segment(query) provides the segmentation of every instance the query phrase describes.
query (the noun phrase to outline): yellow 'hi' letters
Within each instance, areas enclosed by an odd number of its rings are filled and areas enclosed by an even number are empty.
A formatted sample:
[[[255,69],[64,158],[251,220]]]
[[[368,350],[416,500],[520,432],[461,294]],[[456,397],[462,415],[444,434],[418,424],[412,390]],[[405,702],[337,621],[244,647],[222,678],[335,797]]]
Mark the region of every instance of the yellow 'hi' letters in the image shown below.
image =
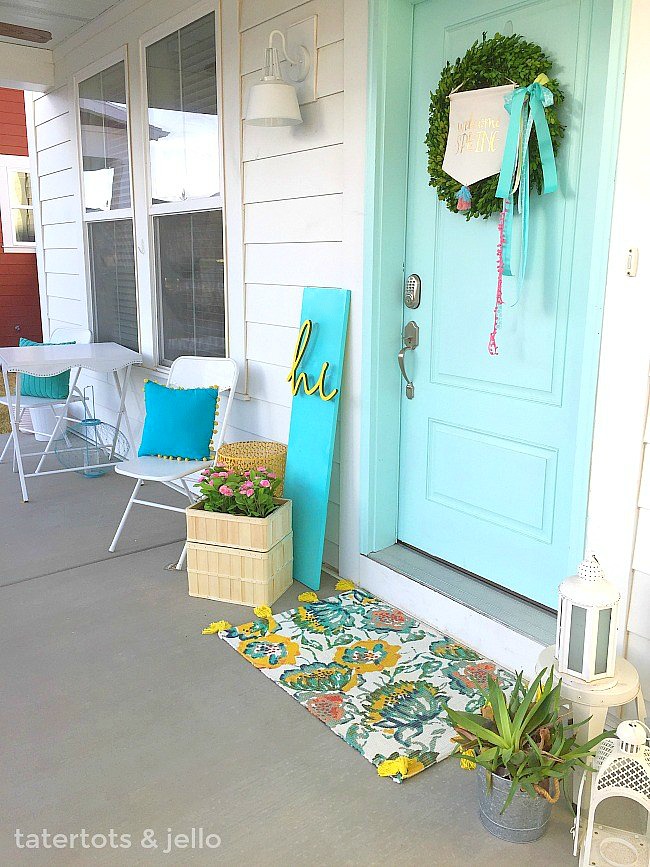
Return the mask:
[[[311,334],[313,324],[311,320],[305,320],[301,327],[295,347],[291,370],[286,380],[291,383],[293,396],[297,394],[301,385],[306,395],[312,395],[318,391],[320,398],[325,401],[329,401],[338,394],[340,389],[336,388],[327,394],[325,392],[325,378],[330,362],[324,362],[319,376],[314,385],[310,387],[306,372],[297,372],[298,367],[307,349]]]

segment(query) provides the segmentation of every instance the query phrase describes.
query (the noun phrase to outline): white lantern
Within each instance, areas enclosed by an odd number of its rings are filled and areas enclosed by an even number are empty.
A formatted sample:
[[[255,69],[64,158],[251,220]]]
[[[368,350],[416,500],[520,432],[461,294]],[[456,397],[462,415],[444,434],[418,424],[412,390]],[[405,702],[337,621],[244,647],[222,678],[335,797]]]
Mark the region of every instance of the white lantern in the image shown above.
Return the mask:
[[[616,634],[620,593],[604,576],[603,571],[595,557],[591,556],[580,564],[577,575],[568,578],[560,584],[556,650],[557,673],[587,682],[613,677],[616,663]]]
[[[640,867],[648,864],[648,821],[650,814],[650,747],[646,744],[647,730],[641,721],[626,721],[619,724],[615,738],[608,738],[601,741],[593,761],[594,772],[591,781],[591,795],[583,834],[580,826],[581,816],[581,802],[587,771],[583,777],[578,800],[576,826],[574,830],[574,855],[581,846],[579,866],[596,865]],[[644,830],[637,832],[614,827],[595,821],[597,808],[610,798],[624,798],[639,804],[644,808]],[[619,803],[617,814],[627,816],[635,814],[630,809],[622,810]]]

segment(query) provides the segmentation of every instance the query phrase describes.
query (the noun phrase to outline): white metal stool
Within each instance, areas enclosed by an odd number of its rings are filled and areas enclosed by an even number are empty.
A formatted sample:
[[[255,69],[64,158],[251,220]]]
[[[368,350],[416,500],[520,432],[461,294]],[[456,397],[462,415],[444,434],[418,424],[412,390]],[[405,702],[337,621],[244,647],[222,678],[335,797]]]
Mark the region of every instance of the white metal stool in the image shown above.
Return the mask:
[[[561,675],[562,681],[561,697],[569,704],[574,722],[589,721],[580,727],[577,732],[578,743],[585,743],[605,730],[607,713],[610,708],[620,708],[621,717],[625,705],[635,702],[637,719],[646,720],[646,710],[638,673],[634,666],[623,657],[617,657],[614,677],[588,683],[565,675]],[[557,670],[557,661],[555,657],[555,645],[551,645],[541,652],[536,665],[537,672],[545,668],[550,670],[553,665]],[[573,788],[574,804],[576,802],[581,773],[574,774]],[[560,680],[560,675],[554,670],[554,681]]]

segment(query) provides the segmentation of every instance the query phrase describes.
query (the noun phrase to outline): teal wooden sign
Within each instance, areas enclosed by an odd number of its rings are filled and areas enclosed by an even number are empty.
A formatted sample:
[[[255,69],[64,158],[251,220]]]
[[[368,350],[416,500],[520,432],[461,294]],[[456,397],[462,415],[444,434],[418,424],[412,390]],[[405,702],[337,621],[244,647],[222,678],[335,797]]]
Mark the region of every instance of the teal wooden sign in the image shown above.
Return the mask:
[[[341,382],[350,300],[349,290],[306,287],[303,294],[301,325],[288,380],[293,393],[284,493],[293,503],[294,578],[312,589],[319,589],[324,543],[329,491],[340,396]]]

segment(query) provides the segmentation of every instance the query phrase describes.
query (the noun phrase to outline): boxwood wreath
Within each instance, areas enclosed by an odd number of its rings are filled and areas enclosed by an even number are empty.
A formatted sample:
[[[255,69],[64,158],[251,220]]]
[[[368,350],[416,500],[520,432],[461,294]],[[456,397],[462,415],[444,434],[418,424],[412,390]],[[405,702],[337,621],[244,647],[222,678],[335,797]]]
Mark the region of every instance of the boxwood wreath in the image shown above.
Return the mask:
[[[497,34],[488,40],[484,32],[482,40],[478,40],[453,65],[448,62],[442,71],[437,90],[431,96],[428,133],[425,140],[428,150],[428,168],[431,186],[436,188],[438,196],[452,212],[457,213],[457,197],[461,184],[441,170],[449,132],[449,96],[453,91],[502,86],[513,82],[518,86],[527,86],[541,73],[549,74],[552,64],[539,45],[526,41],[519,35],[504,36]],[[495,197],[498,180],[498,174],[471,184],[472,208],[462,212],[468,220],[472,217],[488,218],[502,209],[502,202]],[[554,152],[556,155],[566,128],[558,120],[558,110],[565,98],[557,80],[550,77],[546,86],[554,95],[554,104],[545,110]],[[530,139],[536,146],[530,148],[530,186],[541,194],[543,187],[542,168],[534,129]]]

